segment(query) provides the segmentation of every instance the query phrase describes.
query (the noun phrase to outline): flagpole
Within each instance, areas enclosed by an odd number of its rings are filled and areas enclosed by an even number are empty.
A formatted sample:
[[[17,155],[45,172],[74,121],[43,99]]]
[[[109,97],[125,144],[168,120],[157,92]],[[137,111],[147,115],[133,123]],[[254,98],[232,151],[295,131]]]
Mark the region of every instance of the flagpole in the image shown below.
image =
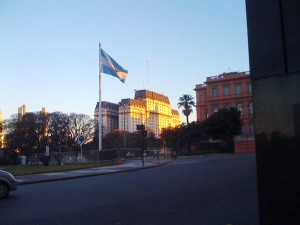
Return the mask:
[[[102,69],[101,56],[101,43],[99,43],[99,108],[98,106],[99,111],[98,115],[99,115],[98,119],[99,123],[98,121],[99,127],[98,126],[99,133],[99,151],[103,150],[102,149],[102,113],[101,96],[102,83],[101,76]]]

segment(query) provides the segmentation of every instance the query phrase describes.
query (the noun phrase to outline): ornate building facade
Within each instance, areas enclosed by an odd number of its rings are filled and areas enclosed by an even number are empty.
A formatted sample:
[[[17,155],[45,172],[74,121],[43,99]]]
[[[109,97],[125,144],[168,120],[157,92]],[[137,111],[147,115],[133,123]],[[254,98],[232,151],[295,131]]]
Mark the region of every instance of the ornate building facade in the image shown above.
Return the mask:
[[[249,72],[231,72],[229,73],[224,73],[217,76],[207,77],[205,83],[196,85],[195,92],[196,90],[196,101],[197,121],[201,122],[208,118],[212,113],[216,112],[220,109],[225,107],[233,107],[238,109],[241,113],[241,119],[243,122],[242,135],[236,137],[236,144],[239,140],[240,145],[236,146],[236,151],[252,151],[255,149],[254,138],[253,106],[252,97],[252,85]],[[244,139],[247,144],[246,149],[242,146]]]
[[[168,97],[151,91],[145,90],[139,90],[135,91],[135,95],[134,99],[126,98],[127,99],[122,99],[120,103],[118,104],[102,101],[102,115],[103,133],[104,135],[109,133],[116,129],[128,131],[128,132],[132,133],[137,130],[137,125],[144,125],[146,130],[154,133],[157,138],[160,134],[163,128],[170,127],[174,127],[181,124],[179,114],[177,110],[172,109]],[[95,124],[98,124],[98,119],[99,103],[97,103],[94,113],[95,117]]]
[[[181,123],[178,111],[171,108],[171,105],[168,97],[164,95],[160,94],[147,90],[136,90],[134,99],[122,99],[120,104],[119,113],[119,130],[126,130],[130,132],[137,131],[136,126],[142,124],[145,126],[145,130],[149,131],[154,133],[157,138],[160,134],[163,128],[170,127],[174,127],[181,124]]]
[[[102,114],[102,133],[105,135],[112,132],[114,130],[118,129],[119,125],[119,104],[117,104],[105,101],[103,101],[101,102]],[[98,124],[99,114],[99,103],[98,101],[94,112],[94,116],[95,124]]]

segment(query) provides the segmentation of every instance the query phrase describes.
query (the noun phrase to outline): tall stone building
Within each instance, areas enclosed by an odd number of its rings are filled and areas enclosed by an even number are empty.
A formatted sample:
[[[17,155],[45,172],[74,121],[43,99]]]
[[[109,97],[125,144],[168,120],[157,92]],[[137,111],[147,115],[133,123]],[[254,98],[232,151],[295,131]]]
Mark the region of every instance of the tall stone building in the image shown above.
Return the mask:
[[[119,119],[119,114],[118,116],[119,110],[119,104],[117,104],[105,101],[102,101],[101,103],[102,115],[102,133],[105,135],[112,132],[113,130],[118,129]],[[97,102],[94,113],[94,117],[95,123],[98,127],[99,113],[99,102]]]
[[[157,138],[160,134],[163,128],[170,127],[174,127],[181,124],[181,123],[178,111],[171,108],[170,102],[168,97],[164,95],[160,94],[147,90],[136,90],[134,99],[127,98],[121,100],[119,111],[119,129],[128,131],[133,132],[137,130],[136,126],[141,124],[145,125],[145,130],[149,131],[154,133]]]
[[[170,127],[174,127],[181,124],[179,114],[177,110],[172,109],[168,97],[151,91],[145,90],[139,90],[135,91],[135,95],[134,99],[126,98],[127,99],[122,99],[120,103],[118,104],[102,101],[102,118],[103,134],[105,135],[111,132],[116,129],[125,130],[131,133],[137,130],[137,125],[145,125],[145,130],[149,131],[154,133],[157,138],[160,134],[163,128]],[[94,113],[95,117],[95,124],[98,124],[99,103],[97,103]]]

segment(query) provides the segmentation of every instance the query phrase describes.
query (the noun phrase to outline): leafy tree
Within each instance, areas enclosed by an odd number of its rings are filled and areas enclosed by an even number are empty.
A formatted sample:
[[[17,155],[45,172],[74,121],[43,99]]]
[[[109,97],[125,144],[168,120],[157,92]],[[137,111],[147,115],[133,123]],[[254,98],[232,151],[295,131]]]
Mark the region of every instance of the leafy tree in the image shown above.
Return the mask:
[[[25,113],[27,114],[23,115],[19,122],[20,124],[20,131],[22,142],[23,142],[21,148],[24,154],[28,159],[28,157],[33,150],[34,148],[35,150],[37,146],[37,142],[38,136],[36,130],[36,125],[35,121],[36,117],[34,113]]]
[[[71,148],[75,150],[77,146],[77,140],[78,136],[83,135],[86,137],[86,142],[90,142],[92,140],[94,133],[94,124],[92,119],[88,115],[71,113],[69,116],[68,137],[67,135],[68,140],[68,144]]]
[[[163,128],[160,135],[164,142],[165,142],[166,146],[167,147],[169,148],[174,146],[174,142],[173,144],[175,129],[174,129],[170,127],[166,127],[168,128]]]
[[[171,127],[163,128],[160,136],[163,140],[168,148],[179,148],[182,139],[182,135],[184,128],[184,126],[178,126],[176,127]]]
[[[203,139],[204,135],[204,130],[203,132],[202,124],[199,122],[193,122],[189,124],[188,123],[187,130],[186,128],[188,134],[192,140],[198,140]]]
[[[141,136],[139,135],[134,134],[127,131],[122,130],[120,131],[121,133],[121,142],[122,142],[121,146],[123,147],[124,146],[123,142],[124,144],[124,135],[125,133],[126,142],[126,146],[124,147],[129,148],[140,148],[141,146]]]
[[[201,123],[197,122],[193,122],[185,126],[184,127],[184,132],[182,132],[182,138],[185,144],[188,151],[190,152],[191,150],[191,145],[198,145],[199,141],[204,138],[204,132]]]
[[[20,147],[22,142],[21,140],[21,136],[19,130],[19,122],[16,116],[12,116],[11,119],[7,120],[4,128],[6,132],[5,133],[5,137],[4,139],[6,148],[10,150],[11,151],[9,151],[14,159],[15,163],[17,163],[17,153],[15,150]]]
[[[188,125],[189,123],[189,115],[193,112],[192,107],[193,105],[195,108],[195,102],[193,101],[194,99],[191,95],[185,94],[179,98],[178,107],[179,108],[183,107],[182,113],[186,116],[187,122]]]
[[[48,137],[49,135],[50,145],[51,149],[53,149],[57,151],[60,151],[62,146],[67,146],[68,140],[68,134],[70,122],[69,116],[66,114],[59,112],[49,113]]]
[[[150,149],[153,149],[154,148],[157,141],[155,137],[155,134],[152,132],[148,132],[148,135],[146,139],[147,144]]]
[[[49,120],[48,113],[43,112],[39,112],[35,114],[35,126],[37,138],[37,148],[40,152],[45,150],[45,149],[48,144],[48,126]]]
[[[231,140],[234,135],[240,134],[242,127],[242,122],[240,119],[240,112],[235,108],[224,108],[222,109],[221,109],[217,112],[213,114],[205,121],[204,121],[202,125],[204,126],[205,134],[210,137],[214,139]]]
[[[87,141],[91,141],[93,138],[94,128],[92,119],[89,116],[81,114],[74,114],[69,115],[59,112],[49,113],[40,112],[38,113],[27,113],[19,119],[16,115],[6,122],[5,131],[6,129],[5,142],[7,147],[15,152],[16,149],[20,149],[23,154],[28,157],[34,151],[43,151],[48,144],[52,150],[60,152],[64,149],[76,149],[76,140],[79,135],[84,135],[87,137]],[[57,158],[58,164],[60,160],[60,153]]]
[[[205,121],[201,122],[193,122],[186,125],[182,125],[175,128],[165,128],[162,130],[161,137],[166,144],[167,147],[177,149],[180,153],[182,149],[184,150],[191,151],[191,145],[199,145],[201,140],[206,140],[211,138],[215,140],[221,140],[224,145],[224,149],[229,151],[233,149],[233,136],[241,133],[242,123],[240,119],[240,113],[237,109],[233,108],[228,109],[224,108],[213,114]]]
[[[16,118],[18,117],[13,117],[12,119],[7,122],[5,140],[7,148],[9,148],[15,151],[17,149],[21,150],[21,153],[28,157],[26,163],[28,162],[28,158],[33,151],[37,149],[37,142],[38,136],[36,130],[36,122],[35,124],[36,115],[33,113],[25,113],[27,114],[23,115],[21,119]]]
[[[204,133],[208,139],[209,138],[216,139],[225,141],[229,146],[225,147],[229,150],[233,150],[233,136],[241,133],[242,125],[242,121],[240,118],[240,112],[235,108],[225,108],[221,109],[217,112],[211,115],[206,121],[202,122],[203,130],[204,128]]]
[[[67,148],[68,144],[68,134],[70,122],[69,116],[66,114],[59,112],[55,112],[50,114],[49,115],[48,134],[50,143],[50,149],[54,150],[55,151],[59,153],[53,157],[57,160],[57,164],[60,165],[62,157],[60,153],[64,148]]]
[[[122,148],[123,146],[123,140],[124,134],[123,130],[115,129],[117,130],[112,131],[112,132],[105,135],[102,140],[103,142],[103,148]],[[128,146],[128,140],[126,140],[126,146]],[[97,146],[98,148],[98,143],[97,141]],[[98,141],[98,138],[96,140]],[[94,140],[95,142],[95,139]]]

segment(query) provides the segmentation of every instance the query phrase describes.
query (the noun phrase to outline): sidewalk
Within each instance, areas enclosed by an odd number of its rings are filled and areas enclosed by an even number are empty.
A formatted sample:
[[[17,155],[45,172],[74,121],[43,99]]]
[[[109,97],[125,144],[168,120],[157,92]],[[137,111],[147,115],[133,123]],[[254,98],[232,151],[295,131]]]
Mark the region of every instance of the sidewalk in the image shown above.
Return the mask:
[[[160,162],[154,161],[145,162],[144,166],[143,168],[141,160],[126,160],[123,164],[111,166],[107,166],[99,167],[69,171],[65,171],[46,173],[27,175],[15,176],[16,180],[17,180],[19,185],[23,185],[37,183],[56,181],[87,177],[103,175],[115,173],[119,173],[124,172],[133,171],[161,166],[169,162],[165,160],[158,161]]]

